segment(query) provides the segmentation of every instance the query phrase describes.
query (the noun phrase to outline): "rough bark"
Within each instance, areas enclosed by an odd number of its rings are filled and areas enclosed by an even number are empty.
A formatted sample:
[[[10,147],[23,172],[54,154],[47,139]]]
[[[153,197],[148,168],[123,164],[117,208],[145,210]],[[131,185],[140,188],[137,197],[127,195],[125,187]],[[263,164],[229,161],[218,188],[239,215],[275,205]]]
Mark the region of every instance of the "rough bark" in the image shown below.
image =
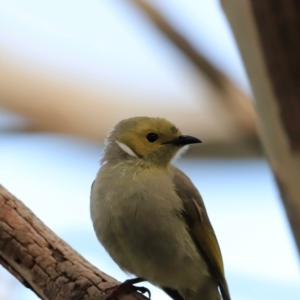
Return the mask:
[[[20,201],[0,185],[0,264],[19,280],[23,285],[30,289],[41,298],[49,300],[84,299],[89,299],[100,295],[99,299],[105,296],[104,290],[119,283],[116,280],[102,272],[93,266],[67,244],[57,236],[48,228]],[[147,299],[140,294],[125,295],[122,299],[133,300],[140,299]]]
[[[300,6],[298,0],[266,0],[262,1],[254,0],[223,0],[222,4],[234,33],[237,42],[252,86],[258,117],[259,129],[262,143],[276,179],[281,195],[282,200],[300,254],[300,121],[300,20]]]

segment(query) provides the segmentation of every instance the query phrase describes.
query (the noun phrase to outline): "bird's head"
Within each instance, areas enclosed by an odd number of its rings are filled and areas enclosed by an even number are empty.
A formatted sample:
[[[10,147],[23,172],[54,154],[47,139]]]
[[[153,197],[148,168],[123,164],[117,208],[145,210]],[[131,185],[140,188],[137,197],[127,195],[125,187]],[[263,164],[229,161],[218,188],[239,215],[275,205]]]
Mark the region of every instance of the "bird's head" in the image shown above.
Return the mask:
[[[122,158],[129,157],[142,159],[158,166],[167,166],[178,152],[186,145],[197,143],[201,143],[201,141],[194,137],[186,135],[182,135],[179,129],[170,122],[162,118],[140,117],[135,117],[120,121],[112,130],[108,135],[107,140],[104,161],[117,155]]]

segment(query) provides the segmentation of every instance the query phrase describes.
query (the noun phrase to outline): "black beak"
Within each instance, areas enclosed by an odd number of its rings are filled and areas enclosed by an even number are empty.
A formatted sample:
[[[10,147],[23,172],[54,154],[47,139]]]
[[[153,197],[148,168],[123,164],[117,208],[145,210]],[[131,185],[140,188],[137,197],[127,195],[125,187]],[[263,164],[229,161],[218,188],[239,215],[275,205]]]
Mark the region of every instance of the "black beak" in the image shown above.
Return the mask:
[[[191,144],[200,143],[202,143],[202,141],[197,138],[190,136],[186,135],[182,135],[177,138],[173,140],[163,143],[166,144],[170,144],[180,146]]]

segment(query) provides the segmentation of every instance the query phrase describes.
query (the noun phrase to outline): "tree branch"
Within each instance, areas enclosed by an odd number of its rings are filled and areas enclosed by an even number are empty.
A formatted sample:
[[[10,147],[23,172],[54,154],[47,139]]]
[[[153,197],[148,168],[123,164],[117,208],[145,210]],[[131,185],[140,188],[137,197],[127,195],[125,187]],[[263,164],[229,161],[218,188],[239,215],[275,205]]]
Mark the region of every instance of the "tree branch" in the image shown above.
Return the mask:
[[[235,34],[252,87],[255,98],[258,116],[260,136],[279,188],[281,196],[298,249],[300,254],[300,140],[300,87],[299,83],[300,77],[300,61],[299,57],[300,49],[300,11],[299,0],[266,0],[262,1],[250,0],[223,0],[222,4]]]
[[[48,228],[20,201],[0,185],[0,264],[19,280],[24,285],[29,288],[38,296],[43,299],[51,300],[82,299],[88,299],[92,297],[100,296],[104,297],[104,290],[119,283],[116,280],[97,269],[93,266],[67,244],[57,236]],[[133,300],[141,300],[146,298],[139,294],[133,294],[122,297],[122,299]]]
[[[130,0],[134,3],[139,7],[152,22],[163,34],[167,38],[172,42],[174,46],[181,50],[185,55],[200,71],[204,73],[212,84],[218,89],[223,90],[227,88],[228,81],[227,77],[206,59],[185,37],[177,31],[157,9],[149,2],[145,0]]]

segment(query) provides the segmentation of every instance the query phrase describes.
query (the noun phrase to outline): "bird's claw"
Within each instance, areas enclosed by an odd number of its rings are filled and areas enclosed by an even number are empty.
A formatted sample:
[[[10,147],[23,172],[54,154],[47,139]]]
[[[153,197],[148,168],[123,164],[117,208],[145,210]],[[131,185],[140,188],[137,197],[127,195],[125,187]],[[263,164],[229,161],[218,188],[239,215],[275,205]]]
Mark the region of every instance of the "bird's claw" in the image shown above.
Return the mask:
[[[113,300],[118,297],[122,295],[129,294],[136,292],[142,293],[143,294],[148,293],[149,299],[151,299],[151,293],[149,289],[145,287],[135,286],[133,284],[133,280],[128,280],[120,284],[107,288],[103,291],[106,293],[110,292],[110,294],[106,296],[104,300]]]

